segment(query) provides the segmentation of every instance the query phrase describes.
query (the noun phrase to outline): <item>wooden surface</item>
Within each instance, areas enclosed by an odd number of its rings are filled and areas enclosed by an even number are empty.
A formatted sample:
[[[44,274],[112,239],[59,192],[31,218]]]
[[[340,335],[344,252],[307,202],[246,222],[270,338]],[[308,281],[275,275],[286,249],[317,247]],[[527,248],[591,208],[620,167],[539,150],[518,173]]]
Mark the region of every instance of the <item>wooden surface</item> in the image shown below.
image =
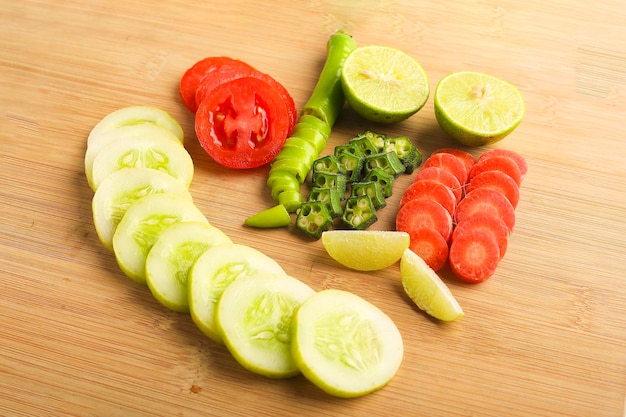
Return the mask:
[[[385,415],[458,416],[624,416],[626,378],[626,225],[626,182],[624,126],[626,119],[626,10],[622,1],[399,1],[328,0],[253,2],[169,1],[86,1],[0,0],[0,415],[9,416]],[[375,273],[350,272],[329,259],[319,242],[309,242],[293,230],[252,230],[242,227],[244,218],[272,204],[265,182],[267,168],[244,172],[221,169],[205,155],[195,140],[192,115],[181,105],[176,83],[187,68],[204,56],[227,55],[244,60],[282,81],[300,107],[311,92],[324,60],[326,39],[338,28],[348,29],[359,45],[382,44],[401,48],[418,59],[429,74],[432,89],[445,73],[463,69],[485,71],[518,85],[525,97],[528,111],[518,130],[495,146],[516,150],[527,158],[530,170],[522,187],[516,227],[507,254],[492,280],[476,286],[462,285],[448,273],[441,274],[466,311],[466,318],[451,324],[437,323],[415,309],[401,291],[398,265]],[[405,341],[405,357],[397,376],[383,390],[359,399],[345,400],[328,397],[300,376],[290,380],[270,380],[244,371],[225,350],[200,334],[187,315],[170,312],[155,301],[147,289],[127,279],[95,236],[90,205],[93,194],[84,177],[83,160],[88,132],[105,114],[127,105],[152,105],[170,112],[181,124],[197,170],[190,191],[209,220],[232,237],[275,258],[290,273],[318,290],[331,287],[352,291],[380,307],[397,323]],[[432,97],[422,111],[404,123],[383,127],[366,124],[347,109],[339,120],[328,146],[343,143],[365,128],[410,136],[426,157],[438,147],[455,146],[435,124]],[[396,184],[396,191],[374,229],[392,229],[400,193],[413,179],[405,175]],[[471,150],[477,157],[486,148]]]

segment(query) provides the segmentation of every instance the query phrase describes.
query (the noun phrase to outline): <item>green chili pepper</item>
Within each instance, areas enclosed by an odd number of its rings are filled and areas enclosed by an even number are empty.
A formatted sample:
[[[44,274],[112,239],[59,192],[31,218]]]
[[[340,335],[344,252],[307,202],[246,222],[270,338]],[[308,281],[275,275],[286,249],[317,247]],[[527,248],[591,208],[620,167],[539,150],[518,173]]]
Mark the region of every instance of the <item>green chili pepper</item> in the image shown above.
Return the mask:
[[[252,227],[265,228],[284,227],[291,224],[291,218],[289,213],[284,205],[279,204],[275,206],[260,212],[252,216],[248,217],[245,221],[245,225]]]
[[[380,168],[392,176],[396,177],[405,172],[405,167],[400,160],[394,150],[389,152],[372,154],[365,157],[364,165],[364,169],[366,173],[375,168]]]
[[[332,227],[333,221],[332,217],[327,209],[326,204],[320,201],[308,201],[300,204],[300,206],[297,211],[295,223],[295,227],[315,239],[319,239],[324,231],[328,230]]]
[[[320,76],[311,96],[304,106],[302,113],[304,115],[313,115],[324,121],[332,128],[338,116],[344,105],[345,100],[341,80],[341,70],[345,61],[352,51],[356,48],[356,44],[353,38],[344,31],[340,30],[331,36],[327,43],[327,58]]]
[[[360,196],[351,197],[346,200],[345,208],[342,216],[342,220],[349,228],[361,230],[370,226],[378,220],[375,212],[375,208],[369,195],[365,194]]]
[[[370,181],[366,182],[357,182],[351,184],[351,196],[354,197],[364,195],[368,195],[372,201],[374,206],[377,210],[386,206],[386,201],[381,184],[376,181]]]
[[[405,172],[410,175],[414,170],[416,168],[422,164],[422,155],[413,143],[405,136],[399,136],[397,137],[385,139],[383,152],[394,151],[398,156],[398,157],[405,167]]]
[[[391,196],[392,194],[394,180],[394,176],[386,172],[380,168],[373,168],[365,177],[363,182],[375,181],[380,183],[383,191],[383,195],[387,198]]]
[[[345,32],[340,30],[331,36],[327,43],[327,57],[317,83],[309,99],[304,106],[300,116],[290,136],[286,141],[283,148],[276,157],[270,170],[270,176],[274,173],[283,170],[292,174],[302,185],[311,170],[313,162],[325,148],[330,131],[345,103],[341,82],[341,70],[347,57],[356,47],[354,40]],[[272,197],[280,203],[285,205],[290,212],[296,211],[302,201],[302,196],[290,187],[285,188],[283,183],[267,182],[271,189],[273,184],[277,184],[278,189],[272,189]],[[310,155],[300,152],[305,149],[309,151]],[[306,142],[310,147],[304,146],[300,141]]]
[[[338,190],[334,188],[327,188],[313,187],[310,192],[309,196],[308,201],[320,201],[326,204],[328,210],[330,214],[333,218],[341,215],[343,211],[342,203],[341,202],[345,195]]]

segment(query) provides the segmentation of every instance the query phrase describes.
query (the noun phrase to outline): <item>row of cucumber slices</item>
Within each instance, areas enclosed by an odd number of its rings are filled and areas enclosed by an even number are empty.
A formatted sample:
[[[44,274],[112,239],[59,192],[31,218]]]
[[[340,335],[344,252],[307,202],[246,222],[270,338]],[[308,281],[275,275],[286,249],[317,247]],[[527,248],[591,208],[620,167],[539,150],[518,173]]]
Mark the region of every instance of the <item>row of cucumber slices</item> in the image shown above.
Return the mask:
[[[185,148],[182,128],[170,115],[158,108],[135,106],[114,111],[99,121],[90,133],[85,158],[85,174],[94,193],[92,207],[95,228],[102,244],[113,253],[121,270],[131,279],[147,286],[157,300],[171,310],[189,314],[199,329],[216,343],[226,346],[236,360],[248,370],[273,378],[287,378],[301,373],[317,386],[332,395],[343,397],[356,397],[375,391],[388,383],[399,368],[403,355],[402,337],[392,320],[374,305],[352,293],[335,289],[328,289],[317,292],[301,281],[287,274],[275,260],[250,246],[236,243],[218,228],[212,225],[194,203],[189,188],[193,175],[193,162]]]

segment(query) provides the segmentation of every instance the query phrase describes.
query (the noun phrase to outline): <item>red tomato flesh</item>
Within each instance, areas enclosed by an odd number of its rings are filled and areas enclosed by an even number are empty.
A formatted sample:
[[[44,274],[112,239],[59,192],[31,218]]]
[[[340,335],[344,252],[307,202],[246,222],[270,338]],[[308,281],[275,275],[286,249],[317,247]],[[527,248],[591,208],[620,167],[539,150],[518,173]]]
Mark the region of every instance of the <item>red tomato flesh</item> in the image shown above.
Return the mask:
[[[231,168],[246,169],[261,166],[273,160],[283,146],[290,131],[290,118],[286,104],[275,88],[264,80],[254,77],[242,77],[218,85],[199,105],[195,119],[196,134],[203,149],[217,162],[224,166]]]

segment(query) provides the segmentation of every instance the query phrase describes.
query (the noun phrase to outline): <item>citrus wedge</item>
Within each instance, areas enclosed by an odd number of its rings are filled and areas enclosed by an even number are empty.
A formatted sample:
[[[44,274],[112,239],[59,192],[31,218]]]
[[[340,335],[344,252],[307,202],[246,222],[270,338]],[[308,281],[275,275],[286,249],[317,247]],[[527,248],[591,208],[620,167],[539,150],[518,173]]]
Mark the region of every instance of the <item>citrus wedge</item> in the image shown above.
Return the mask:
[[[405,250],[409,247],[410,241],[409,233],[397,231],[342,230],[331,230],[323,233],[321,238],[324,248],[331,257],[341,264],[349,268],[362,271],[370,271],[384,269],[400,260]]]
[[[372,45],[358,48],[349,55],[342,69],[341,79],[345,98],[353,110],[362,117],[368,120],[381,123],[391,123],[405,120],[423,107],[429,96],[429,81],[423,68],[416,60],[407,54],[397,49],[385,46]]]
[[[461,144],[469,146],[481,146],[491,144],[501,140],[509,134],[520,124],[525,112],[525,104],[522,94],[514,85],[493,76],[479,72],[463,71],[449,74],[442,78],[436,86],[434,97],[435,116],[438,123],[445,132]]]
[[[453,321],[462,318],[464,313],[461,307],[449,289],[433,269],[428,266],[419,256],[408,248],[401,257],[400,269],[402,284],[406,293],[417,306],[419,308],[428,314],[442,321]]]

